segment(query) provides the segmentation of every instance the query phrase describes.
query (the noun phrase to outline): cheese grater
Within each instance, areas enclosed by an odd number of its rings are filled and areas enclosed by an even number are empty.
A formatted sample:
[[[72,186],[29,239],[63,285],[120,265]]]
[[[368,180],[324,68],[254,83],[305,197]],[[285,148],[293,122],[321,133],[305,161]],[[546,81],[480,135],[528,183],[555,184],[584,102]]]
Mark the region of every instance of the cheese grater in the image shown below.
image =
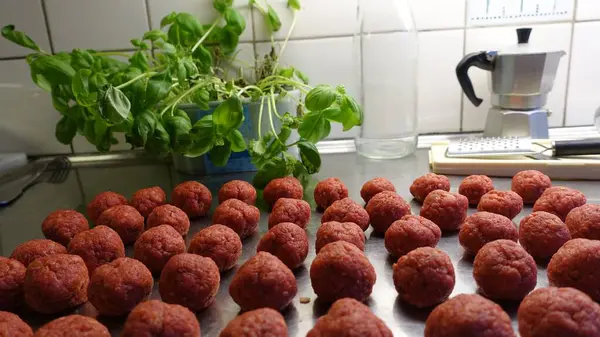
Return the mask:
[[[483,138],[466,138],[455,141],[451,141],[446,152],[447,157],[494,157],[503,156],[526,155],[530,155],[538,153],[534,150],[531,138],[507,137],[485,137]]]

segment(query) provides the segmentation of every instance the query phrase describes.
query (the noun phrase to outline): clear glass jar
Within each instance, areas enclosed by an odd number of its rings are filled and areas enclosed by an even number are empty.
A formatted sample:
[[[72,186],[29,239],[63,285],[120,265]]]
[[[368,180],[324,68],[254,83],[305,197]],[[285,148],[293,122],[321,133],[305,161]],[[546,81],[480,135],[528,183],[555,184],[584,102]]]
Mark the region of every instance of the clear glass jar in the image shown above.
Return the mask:
[[[357,22],[354,37],[355,64],[361,83],[360,100],[364,110],[364,121],[356,141],[357,152],[366,157],[377,159],[387,159],[404,157],[414,152],[417,144],[417,69],[418,49],[417,32],[410,5],[410,0],[358,0]]]

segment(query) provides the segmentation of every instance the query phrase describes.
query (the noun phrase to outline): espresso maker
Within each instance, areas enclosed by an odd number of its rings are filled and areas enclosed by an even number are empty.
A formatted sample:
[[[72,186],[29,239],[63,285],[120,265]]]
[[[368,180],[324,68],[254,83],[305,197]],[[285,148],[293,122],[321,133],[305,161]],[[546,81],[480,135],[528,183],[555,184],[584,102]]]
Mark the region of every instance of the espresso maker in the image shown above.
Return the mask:
[[[478,106],[484,101],[476,96],[468,71],[471,65],[490,72],[489,79],[489,88],[491,92],[491,106],[487,118],[483,137],[527,137],[535,139],[548,139],[548,119],[550,112],[546,107],[548,95],[552,89],[560,60],[566,53],[562,51],[545,51],[537,50],[529,45],[529,38],[532,32],[532,28],[519,28],[517,32],[518,44],[501,51],[483,51],[466,55],[457,66],[456,71],[457,77],[464,93],[474,106]]]

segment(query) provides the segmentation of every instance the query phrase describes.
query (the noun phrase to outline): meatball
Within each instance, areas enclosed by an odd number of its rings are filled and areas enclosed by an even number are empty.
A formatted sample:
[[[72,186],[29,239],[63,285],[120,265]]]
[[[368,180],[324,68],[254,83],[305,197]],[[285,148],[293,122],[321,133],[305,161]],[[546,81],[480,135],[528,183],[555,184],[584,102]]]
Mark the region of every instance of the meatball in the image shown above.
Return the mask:
[[[23,264],[16,260],[3,257],[0,257],[0,310],[6,310],[15,308],[22,302],[23,296],[23,284],[24,282],[26,269]],[[0,333],[2,330],[0,327]]]
[[[19,316],[9,312],[0,311],[0,336],[5,337],[33,337],[33,331],[30,326],[19,318]]]
[[[288,306],[297,293],[297,284],[293,273],[283,262],[273,255],[267,252],[261,251],[244,263],[236,273],[231,281],[229,289],[229,293],[234,301],[240,306],[242,311],[246,311],[261,308],[271,308],[277,310],[281,310]]]
[[[129,314],[122,330],[121,337],[138,337],[142,336],[153,337],[196,337],[200,336],[200,326],[195,314],[188,309],[179,305],[166,303],[156,300],[150,300],[138,304]]]
[[[569,212],[565,220],[566,225],[570,233],[573,238],[585,238],[595,240],[600,240],[600,205],[588,204],[574,208]]]
[[[95,223],[98,217],[106,210],[115,206],[122,205],[127,205],[128,203],[127,199],[122,195],[111,191],[107,191],[96,195],[94,199],[87,205],[87,214],[90,220]]]
[[[547,272],[549,283],[554,286],[561,287],[571,287],[582,291],[596,301],[600,301],[600,241],[579,238],[573,239],[564,244],[552,257],[547,267]]]
[[[99,266],[125,256],[125,250],[124,245],[119,235],[112,229],[106,226],[97,226],[92,229],[85,231],[75,236],[68,246],[68,253],[75,254],[81,257],[85,263],[90,274]]]
[[[127,205],[118,205],[120,206],[115,206],[103,212],[98,218],[95,225],[102,226],[106,226],[111,228],[117,232],[125,245],[135,242],[144,230],[144,218],[134,207]]]
[[[176,186],[172,192],[171,197],[172,204],[184,211],[190,218],[201,217],[206,216],[210,210],[212,202],[212,195],[209,189],[201,183],[194,181],[187,181]]]
[[[257,231],[260,218],[260,212],[258,208],[236,199],[229,199],[220,204],[215,210],[212,221],[213,224],[222,224],[232,229],[243,239],[254,234]]]
[[[485,331],[485,336],[502,337],[514,337],[515,335],[511,325],[511,321],[509,317],[499,305],[477,294],[459,294],[436,307],[426,319],[424,337],[481,337]]]
[[[402,256],[415,249],[421,247],[435,247],[439,241],[441,236],[441,230],[435,223],[421,216],[410,215],[406,215],[392,224],[385,233],[384,241],[387,251],[393,256],[397,257]]]
[[[266,203],[272,208],[276,201],[280,198],[303,199],[303,188],[300,182],[296,178],[292,177],[286,177],[274,179],[268,183],[264,189],[263,194],[263,198]]]
[[[492,190],[484,195],[479,202],[477,209],[479,211],[484,211],[502,215],[512,220],[515,217],[520,213],[523,208],[523,200],[518,194],[512,191],[506,191]]]
[[[89,224],[84,215],[74,210],[58,210],[49,214],[42,223],[42,232],[47,239],[52,240],[61,244],[64,246],[68,246],[72,238],[79,233],[89,229]]]
[[[404,199],[394,192],[388,191],[384,191],[372,197],[366,207],[366,210],[369,216],[370,221],[374,231],[384,233],[390,227],[392,223],[411,213],[411,209],[408,203]]]
[[[243,313],[228,323],[219,335],[219,337],[288,337],[287,325],[282,315],[276,310],[269,308],[261,308]]]
[[[33,240],[27,241],[17,246],[11,254],[10,258],[19,261],[26,267],[32,262],[38,258],[58,254],[67,254],[67,249],[60,244],[50,240],[44,239],[35,239]]]
[[[164,266],[171,257],[186,252],[186,247],[185,242],[179,233],[172,227],[168,225],[161,225],[149,229],[141,235],[135,243],[134,248],[134,258],[142,262],[152,273],[157,273],[161,272]]]
[[[434,173],[429,173],[414,180],[410,188],[410,192],[417,201],[422,202],[426,197],[429,193],[435,190],[443,190],[449,192],[450,190],[450,181],[446,176],[442,175],[438,175]]]
[[[133,309],[138,303],[144,300],[150,295],[153,284],[153,280],[151,272],[140,262],[134,259],[123,257],[101,266],[96,269],[91,277],[88,290],[88,295],[90,303],[97,309],[100,314],[107,316],[119,316],[127,313]]]
[[[326,245],[332,242],[343,241],[353,244],[363,252],[365,248],[365,237],[364,233],[360,227],[354,223],[348,222],[343,223],[335,221],[331,221],[322,224],[319,228],[316,234],[316,241],[315,246],[317,254]]]
[[[344,298],[334,302],[327,314],[319,318],[313,328],[308,332],[307,337],[324,337],[328,336],[345,337],[361,336],[362,337],[391,337],[394,335],[381,319],[374,315],[368,307],[362,303],[352,298]]]
[[[107,328],[96,320],[92,318],[74,314],[58,318],[46,324],[38,329],[35,334],[35,337],[73,337],[77,336],[90,337],[110,337],[111,335]]]
[[[537,267],[534,260],[523,248],[513,241],[501,239],[488,243],[481,248],[475,257],[473,265],[473,276],[482,293],[488,298],[496,300],[522,300],[529,292],[535,288],[537,281]]]
[[[201,230],[191,240],[188,252],[210,258],[215,262],[220,272],[229,270],[235,266],[242,253],[242,243],[239,236],[230,228],[226,226],[215,224]]]
[[[429,247],[421,247],[410,252],[399,259],[393,266],[393,279],[395,287],[398,292],[401,299],[412,305],[422,308],[434,306],[446,300],[453,291],[455,283],[455,275],[454,268],[449,256],[441,250]]]
[[[534,212],[522,219],[519,226],[519,241],[522,247],[531,255],[536,259],[544,260],[548,259],[562,247],[565,243],[571,239],[571,235],[566,224],[561,221],[556,215],[541,211],[539,212]]]
[[[225,201],[229,199],[237,199],[246,203],[250,205],[255,205],[257,197],[257,193],[255,188],[249,183],[245,181],[237,180],[233,180],[224,184],[221,188],[218,193],[218,199],[219,203],[223,203]]]
[[[184,253],[175,256],[170,259],[162,270],[159,283],[159,290],[162,300],[167,303],[183,305],[193,311],[199,311],[211,305],[214,301],[219,288],[220,278],[219,270],[213,259],[194,254]]]
[[[420,215],[425,218],[432,221],[443,231],[453,231],[458,230],[466,218],[468,206],[468,201],[465,196],[440,190],[437,190],[432,192],[426,197],[420,210]]]
[[[129,203],[132,206],[145,218],[147,218],[155,208],[162,205],[166,203],[166,195],[163,189],[158,186],[141,189],[137,191],[133,194]]]
[[[24,283],[24,295],[25,301],[34,311],[46,314],[58,313],[75,307],[87,301],[87,289],[89,282],[89,276],[88,271],[82,259],[76,255],[60,254],[50,255],[51,256],[42,257],[34,261],[27,267]]]
[[[469,204],[474,205],[478,204],[482,196],[491,191],[495,189],[492,180],[488,176],[484,175],[470,175],[463,180],[459,186],[458,193],[468,198]]]
[[[311,208],[307,201],[297,199],[285,198],[279,198],[274,204],[268,219],[268,226],[271,228],[276,225],[283,222],[289,222],[294,223],[302,228],[306,228],[306,227],[310,221],[311,213]]]
[[[308,237],[304,229],[300,228],[295,223],[283,222],[270,229],[261,239],[257,247],[257,252],[264,251],[269,253],[279,258],[289,269],[294,269],[302,265],[308,254]],[[362,230],[359,229],[362,236],[363,234]]]
[[[328,178],[318,182],[315,188],[314,193],[314,198],[316,203],[321,209],[325,210],[332,204],[336,201],[341,200],[348,197],[348,189],[344,183],[338,178]]]
[[[344,241],[337,241],[327,245],[321,249],[311,264],[310,273],[311,283],[314,291],[321,300],[327,302],[332,302],[345,297],[349,297],[362,301],[369,297],[371,293],[376,280],[376,275],[375,270],[367,258],[359,248],[352,244]]]
[[[558,186],[556,187],[549,187],[535,203],[533,209],[534,212],[541,211],[545,211],[557,215],[564,222],[569,212],[575,208],[586,204],[587,200],[584,194],[577,190],[566,187]]]
[[[550,178],[541,172],[536,170],[525,170],[517,173],[512,179],[511,190],[513,191],[522,197],[524,203],[528,204],[532,204],[536,202],[544,192],[547,189],[552,185]]]
[[[550,287],[535,290],[523,299],[519,307],[517,315],[520,337],[561,337],[565,336],[576,337],[600,336],[600,306],[584,293],[572,288],[563,288]]]
[[[361,189],[360,194],[365,203],[368,203],[372,197],[381,192],[386,191],[392,192],[396,192],[395,188],[391,181],[385,178],[380,177],[376,177],[368,181],[363,185]]]
[[[459,242],[469,255],[476,255],[481,248],[486,244],[495,240],[504,239],[518,242],[518,230],[514,223],[506,217],[498,214],[486,212],[478,212],[466,218],[459,232]]]
[[[321,219],[321,223],[333,221],[344,222],[352,222],[356,224],[364,231],[368,229],[370,222],[369,216],[366,210],[361,206],[359,204],[348,198],[343,199],[335,202],[329,207],[325,211]]]
[[[147,229],[165,224],[170,226],[174,228],[182,237],[188,234],[190,227],[190,220],[186,213],[179,208],[172,205],[167,204],[160,206],[156,207],[150,214],[147,219],[146,224]]]

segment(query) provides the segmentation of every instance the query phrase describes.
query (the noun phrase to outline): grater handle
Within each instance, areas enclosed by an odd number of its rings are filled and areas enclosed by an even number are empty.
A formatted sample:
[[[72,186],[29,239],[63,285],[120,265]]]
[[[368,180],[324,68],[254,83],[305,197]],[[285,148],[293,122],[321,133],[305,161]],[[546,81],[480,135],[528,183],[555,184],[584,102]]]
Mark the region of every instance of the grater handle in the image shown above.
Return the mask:
[[[600,154],[600,138],[593,138],[591,139],[576,140],[562,141],[555,141],[553,145],[553,155],[557,157],[579,155],[591,155]]]

